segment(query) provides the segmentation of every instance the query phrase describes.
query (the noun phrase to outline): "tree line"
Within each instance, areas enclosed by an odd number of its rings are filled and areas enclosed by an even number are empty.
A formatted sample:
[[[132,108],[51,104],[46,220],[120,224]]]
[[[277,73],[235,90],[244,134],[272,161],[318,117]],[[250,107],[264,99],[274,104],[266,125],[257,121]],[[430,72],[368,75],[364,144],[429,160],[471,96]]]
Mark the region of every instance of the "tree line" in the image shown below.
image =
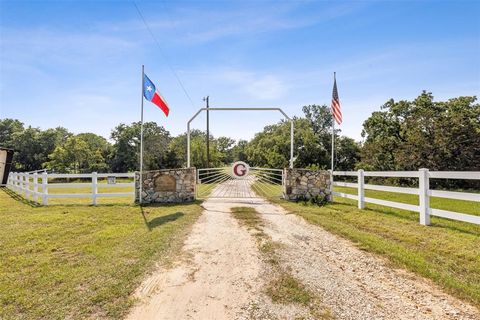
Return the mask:
[[[341,134],[340,128],[335,130],[336,141],[335,170],[417,170],[422,167],[434,170],[480,170],[480,106],[476,101],[476,97],[459,97],[436,103],[431,93],[423,92],[413,101],[388,101],[364,122],[362,134],[363,142],[358,142]],[[0,146],[15,149],[13,171],[31,171],[45,168],[52,171],[69,173],[98,172],[128,172],[138,170],[140,143],[140,123],[120,124],[111,131],[109,140],[93,133],[74,134],[62,127],[43,130],[29,126],[16,119],[0,119]],[[279,168],[288,167],[290,156],[290,124],[284,120],[275,124],[267,126],[250,141],[242,140],[236,141],[228,137],[210,137],[210,165],[215,167],[227,165],[237,160],[243,160],[253,166]],[[303,116],[294,118],[295,125],[294,142],[295,166],[316,169],[330,169],[330,159],[332,120],[329,106],[310,105],[303,107]],[[144,170],[182,167],[186,166],[187,133],[173,136],[163,127],[148,121],[144,126]],[[191,133],[191,164],[198,168],[206,167],[206,132],[194,129]]]

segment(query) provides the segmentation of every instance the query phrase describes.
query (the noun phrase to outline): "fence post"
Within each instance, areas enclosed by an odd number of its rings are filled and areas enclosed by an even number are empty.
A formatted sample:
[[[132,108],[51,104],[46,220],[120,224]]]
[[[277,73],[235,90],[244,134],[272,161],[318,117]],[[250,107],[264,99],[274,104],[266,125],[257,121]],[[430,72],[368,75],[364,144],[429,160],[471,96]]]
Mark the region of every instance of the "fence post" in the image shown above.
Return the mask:
[[[20,195],[25,196],[25,192],[24,183],[25,185],[24,177],[24,173],[20,173],[19,176],[19,181]]]
[[[364,209],[365,205],[365,200],[364,181],[364,171],[365,170],[361,169],[357,171],[358,176],[357,180],[358,184],[358,208],[360,209]]]
[[[27,183],[26,178],[26,174],[24,173],[22,173],[22,189],[23,197],[26,198],[27,196],[26,181]]]
[[[98,181],[97,172],[93,172],[92,175],[92,204],[95,205],[97,204],[98,185],[97,183]]]
[[[24,177],[25,183],[25,188],[26,188],[25,192],[25,196],[27,200],[30,200],[31,195],[30,186],[30,174],[28,173],[26,173]]]
[[[430,208],[429,197],[429,170],[422,167],[419,171],[419,206],[420,224],[425,225],[430,225],[430,217],[429,212]]]
[[[18,193],[21,195],[23,195],[23,173],[19,173],[18,176]]]
[[[48,205],[48,176],[46,172],[43,172],[42,175],[42,193],[43,191],[42,198],[42,205]]]
[[[38,202],[38,174],[36,171],[33,175],[33,192],[34,192],[33,196],[33,200],[34,202]]]

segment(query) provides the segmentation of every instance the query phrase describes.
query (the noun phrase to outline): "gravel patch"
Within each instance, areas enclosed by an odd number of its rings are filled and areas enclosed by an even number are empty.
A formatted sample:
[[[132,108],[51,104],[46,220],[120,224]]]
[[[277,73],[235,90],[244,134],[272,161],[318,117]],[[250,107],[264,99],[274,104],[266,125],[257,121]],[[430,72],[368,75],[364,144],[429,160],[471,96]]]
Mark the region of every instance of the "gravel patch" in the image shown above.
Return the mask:
[[[264,230],[273,240],[281,244],[278,252],[284,265],[291,269],[291,273],[321,295],[323,303],[329,307],[336,318],[345,319],[480,319],[480,314],[478,309],[447,294],[430,281],[404,270],[392,268],[386,260],[361,250],[349,241],[341,238],[307,222],[300,217],[290,214],[278,206],[265,202],[255,206],[266,222]]]

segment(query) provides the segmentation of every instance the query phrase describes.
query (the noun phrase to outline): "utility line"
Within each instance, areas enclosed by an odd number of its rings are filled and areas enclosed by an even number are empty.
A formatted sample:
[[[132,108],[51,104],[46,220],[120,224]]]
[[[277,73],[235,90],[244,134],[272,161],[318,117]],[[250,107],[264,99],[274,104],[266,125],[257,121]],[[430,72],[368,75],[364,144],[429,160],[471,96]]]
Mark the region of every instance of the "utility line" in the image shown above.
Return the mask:
[[[132,1],[140,17],[151,36],[157,45],[161,54],[162,54],[167,64],[174,75],[178,83],[182,89],[184,93],[194,108],[196,106],[195,105],[192,99],[188,93],[185,87],[180,78],[173,67],[172,66],[168,59],[159,42],[153,33],[142,13],[140,9],[137,5],[135,1]]]

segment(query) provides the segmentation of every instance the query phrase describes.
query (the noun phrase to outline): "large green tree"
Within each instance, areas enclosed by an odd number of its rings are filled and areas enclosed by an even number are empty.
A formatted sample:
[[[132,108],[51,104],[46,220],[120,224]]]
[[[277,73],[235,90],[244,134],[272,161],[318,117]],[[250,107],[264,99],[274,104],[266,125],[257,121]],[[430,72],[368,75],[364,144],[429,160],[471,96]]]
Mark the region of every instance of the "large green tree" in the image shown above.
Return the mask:
[[[71,135],[66,128],[59,127],[52,129],[42,130],[31,126],[25,127],[23,123],[17,120],[11,119],[0,119],[0,146],[14,149],[13,168],[14,171],[31,171],[41,169],[44,163],[49,161],[49,156],[55,149],[59,145],[65,142],[67,138]]]
[[[305,118],[294,118],[294,155],[295,159],[294,166],[299,167],[306,167],[324,169],[329,169],[331,165],[331,143],[332,117],[328,106],[310,105],[303,107]],[[290,122],[283,121],[274,125],[266,126],[263,131],[255,135],[254,139],[249,142],[246,149],[247,160],[256,166],[264,166],[276,168],[282,168],[288,166],[290,157]],[[339,170],[352,170],[359,157],[360,146],[352,139],[346,137],[340,136],[340,129],[335,130],[336,141],[335,156],[335,168]]]
[[[87,143],[89,149],[92,153],[91,158],[89,162],[89,168],[93,171],[99,172],[103,172],[110,171],[112,152],[113,148],[111,144],[103,137],[92,133],[81,133],[76,136],[81,139]]]
[[[231,138],[222,136],[215,139],[215,143],[218,151],[220,154],[220,161],[224,164],[229,164],[233,162],[235,160],[234,157],[233,149],[235,145],[235,140]]]
[[[49,156],[50,160],[44,163],[44,167],[50,170],[61,172],[76,173],[99,172],[109,172],[109,167],[106,161],[106,157],[109,153],[111,147],[105,138],[92,133],[82,133],[77,135],[68,137],[65,142],[57,146]]]
[[[91,150],[89,150],[87,142],[79,137],[73,136],[68,138],[64,145],[56,147],[54,151],[50,156],[50,160],[44,165],[47,169],[64,173],[73,173],[88,172],[88,162],[92,155]]]
[[[190,132],[190,138],[191,166],[198,168],[207,168],[206,142],[206,132],[196,129],[195,129]],[[212,136],[210,136],[210,167],[216,167],[224,165],[228,157],[228,153],[231,147],[232,141],[220,137],[220,142]],[[169,164],[173,167],[183,167],[187,165],[187,136],[185,132],[177,137],[173,138],[169,146],[170,153],[171,153],[174,160]]]
[[[114,142],[111,157],[111,170],[114,172],[125,172],[139,170],[140,146],[140,130],[141,126],[140,122],[135,122],[130,125],[122,124],[118,125],[111,133],[111,138]],[[168,167],[169,162],[167,161],[171,156],[168,152],[168,146],[171,140],[170,133],[163,127],[158,125],[154,122],[145,122],[144,127],[144,170],[154,170]]]
[[[413,101],[402,100],[397,102],[392,99],[386,102],[382,107],[382,111],[374,112],[364,123],[364,128],[362,134],[365,140],[362,152],[362,160],[360,166],[372,170],[417,170],[423,167],[431,170],[462,171],[480,171],[480,105],[476,101],[476,97],[460,97],[441,102],[435,102],[432,94],[424,91]]]
[[[246,140],[239,140],[231,149],[230,154],[231,152],[231,161],[244,161],[248,162],[248,158],[246,150],[248,145],[248,141]]]
[[[13,141],[14,134],[18,134],[24,130],[24,124],[18,120],[14,119],[7,118],[5,119],[0,119],[0,147],[10,148],[14,148],[14,139]]]

